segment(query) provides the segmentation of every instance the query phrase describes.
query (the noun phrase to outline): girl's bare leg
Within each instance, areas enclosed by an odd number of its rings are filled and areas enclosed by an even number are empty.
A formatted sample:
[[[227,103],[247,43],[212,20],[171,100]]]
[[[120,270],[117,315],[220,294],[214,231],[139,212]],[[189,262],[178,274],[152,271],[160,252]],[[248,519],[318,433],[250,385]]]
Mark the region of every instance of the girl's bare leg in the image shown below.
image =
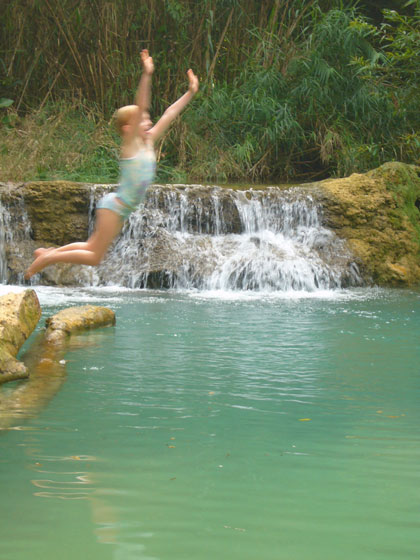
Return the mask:
[[[39,248],[35,250],[33,254],[34,254],[35,258],[42,254],[46,252],[53,251],[61,251],[59,252],[70,250],[81,249],[85,249],[86,247],[87,242],[76,242],[78,243],[73,243],[68,245],[59,247]]]
[[[95,231],[86,242],[74,243],[54,249],[41,251],[27,270],[24,277],[28,279],[48,266],[60,262],[97,266],[102,260],[111,243],[121,230],[123,222],[120,216],[114,211],[107,209],[98,209],[96,216],[96,222]]]
[[[34,253],[33,252],[35,258],[42,254],[43,253],[47,251],[50,251],[54,249],[55,248],[39,248],[35,250]]]

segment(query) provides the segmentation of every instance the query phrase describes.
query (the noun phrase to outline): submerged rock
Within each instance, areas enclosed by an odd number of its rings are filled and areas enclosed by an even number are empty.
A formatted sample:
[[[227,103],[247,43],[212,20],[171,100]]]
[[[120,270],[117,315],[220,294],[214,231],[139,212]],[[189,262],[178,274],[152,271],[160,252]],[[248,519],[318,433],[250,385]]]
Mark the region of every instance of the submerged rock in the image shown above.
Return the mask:
[[[35,291],[30,289],[20,293],[11,293],[4,296],[0,297],[0,384],[9,381],[26,378],[29,374],[25,365],[16,359],[18,352],[23,344],[36,327],[41,315],[41,311],[38,299]]]
[[[47,319],[47,330],[39,333],[34,342],[25,354],[25,362],[27,366],[26,378],[30,374],[29,379],[15,387],[12,392],[0,393],[0,430],[8,429],[14,424],[20,425],[23,419],[37,414],[55,395],[60,389],[66,378],[66,370],[64,356],[67,350],[72,343],[70,335],[84,330],[107,326],[115,324],[115,313],[109,309],[90,305],[66,309]],[[80,341],[77,345],[80,349]],[[90,345],[87,340],[86,345]]]
[[[62,344],[73,333],[100,327],[110,326],[115,325],[115,313],[111,310],[105,307],[88,305],[84,306],[68,308],[61,311],[46,320],[45,342],[48,344]]]

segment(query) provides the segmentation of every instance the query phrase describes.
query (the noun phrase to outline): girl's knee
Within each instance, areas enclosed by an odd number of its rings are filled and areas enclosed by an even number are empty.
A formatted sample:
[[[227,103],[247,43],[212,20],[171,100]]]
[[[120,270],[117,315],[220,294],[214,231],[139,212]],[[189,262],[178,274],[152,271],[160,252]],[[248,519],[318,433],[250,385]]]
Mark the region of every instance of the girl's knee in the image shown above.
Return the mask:
[[[102,261],[104,257],[105,256],[101,253],[93,253],[91,259],[91,265],[94,266],[98,266]]]
[[[105,256],[106,252],[100,244],[95,243],[87,241],[86,251],[90,252],[89,253],[89,264],[92,266],[98,266],[102,261]]]

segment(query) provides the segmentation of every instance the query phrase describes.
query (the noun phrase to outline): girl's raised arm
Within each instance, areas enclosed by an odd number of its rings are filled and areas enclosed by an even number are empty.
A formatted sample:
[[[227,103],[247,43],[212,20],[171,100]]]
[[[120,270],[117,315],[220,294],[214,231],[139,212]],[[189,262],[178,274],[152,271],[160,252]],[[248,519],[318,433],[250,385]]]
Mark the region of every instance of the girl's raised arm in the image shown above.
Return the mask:
[[[191,69],[188,69],[187,74],[189,81],[189,90],[167,109],[157,123],[149,130],[148,135],[155,141],[163,135],[173,121],[181,112],[191,100],[197,92],[199,88],[199,82],[197,77]]]

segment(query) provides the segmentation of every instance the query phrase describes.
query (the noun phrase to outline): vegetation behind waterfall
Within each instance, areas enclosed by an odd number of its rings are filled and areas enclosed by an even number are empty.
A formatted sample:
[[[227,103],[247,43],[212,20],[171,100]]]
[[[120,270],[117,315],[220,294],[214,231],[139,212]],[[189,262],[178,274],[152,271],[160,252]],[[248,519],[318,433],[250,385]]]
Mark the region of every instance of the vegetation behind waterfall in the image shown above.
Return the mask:
[[[65,179],[99,182],[118,181],[118,138],[111,124],[115,109],[132,101],[140,74],[139,51],[148,47],[156,63],[152,95],[152,118],[157,118],[187,87],[186,70],[191,66],[200,77],[200,93],[158,146],[159,181],[267,182],[304,181],[368,170],[390,160],[420,163],[419,102],[420,34],[420,1],[359,2],[304,0],[156,0],[107,2],[79,0],[6,0],[3,10],[0,46],[0,117],[1,121],[0,160],[1,180]]]

